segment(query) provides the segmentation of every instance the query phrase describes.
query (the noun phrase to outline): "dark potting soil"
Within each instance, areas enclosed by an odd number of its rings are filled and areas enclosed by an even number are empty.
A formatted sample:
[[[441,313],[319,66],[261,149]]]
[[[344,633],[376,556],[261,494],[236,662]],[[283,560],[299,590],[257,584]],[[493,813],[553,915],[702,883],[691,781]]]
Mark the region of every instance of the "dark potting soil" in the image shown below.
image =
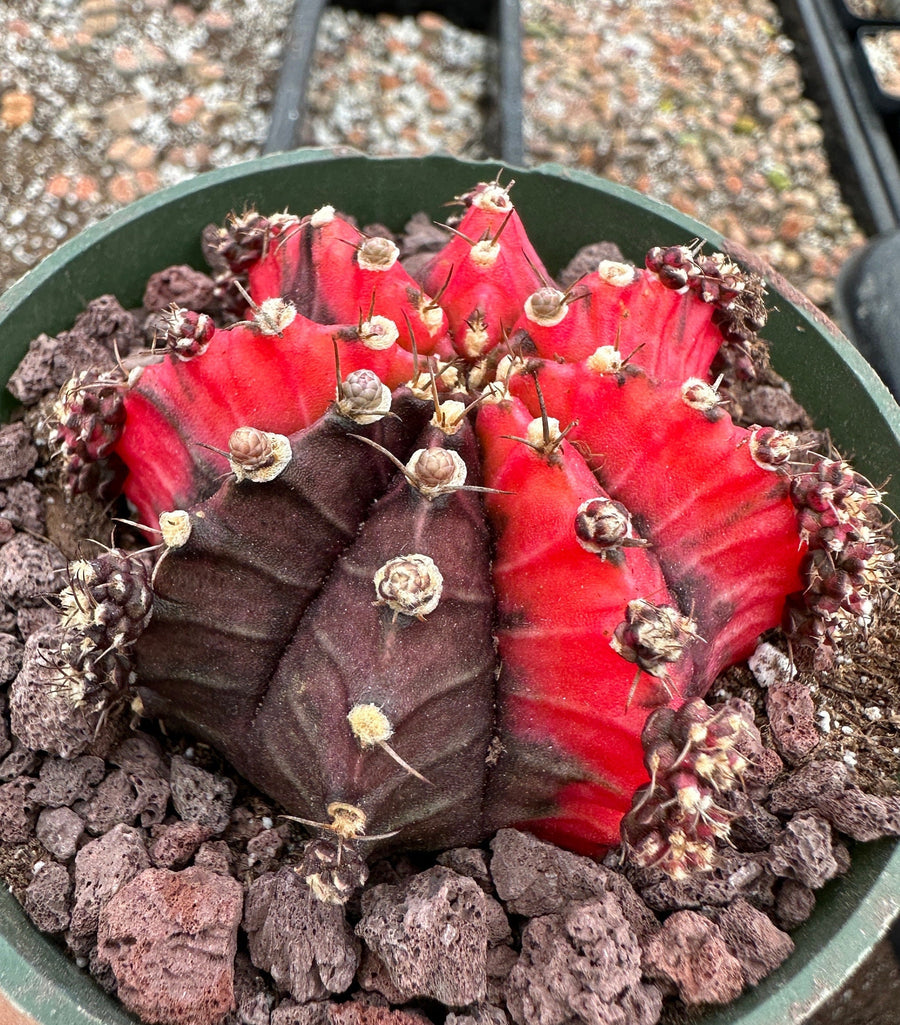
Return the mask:
[[[897,695],[898,615],[894,593],[886,594],[865,639],[850,645],[828,671],[792,666],[776,633],[748,664],[730,669],[708,696],[710,704],[729,702],[756,723],[743,788],[722,797],[733,818],[731,840],[712,871],[677,883],[658,870],[632,868],[614,851],[600,864],[507,828],[481,847],[376,860],[365,888],[344,907],[315,900],[297,867],[310,834],[237,776],[214,750],[122,706],[97,723],[72,714],[74,691],[61,685],[41,648],[58,624],[52,597],[65,585],[68,561],[91,556],[91,539],[137,549],[146,544],[127,524],[111,523],[119,509],[65,497],[48,447],[48,417],[59,388],[82,367],[105,365],[152,342],[159,312],[171,303],[218,314],[210,277],[189,268],[170,268],[150,279],[142,311],[124,311],[110,295],[94,301],[68,333],[36,339],[10,384],[22,410],[0,434],[0,873],[39,929],[53,936],[102,986],[148,1022],[244,1025],[501,1025],[512,1020],[518,1025],[644,1025],[680,1019],[687,1011],[730,1001],[782,963],[794,948],[789,933],[813,912],[817,889],[849,867],[853,843],[900,834],[900,738]],[[726,379],[721,387],[735,421],[792,429],[810,451],[827,451],[827,435],[817,433],[781,378],[764,367],[751,387]],[[446,237],[425,219],[415,217],[401,242],[411,267]],[[610,253],[608,246],[582,255],[559,276],[563,286]]]

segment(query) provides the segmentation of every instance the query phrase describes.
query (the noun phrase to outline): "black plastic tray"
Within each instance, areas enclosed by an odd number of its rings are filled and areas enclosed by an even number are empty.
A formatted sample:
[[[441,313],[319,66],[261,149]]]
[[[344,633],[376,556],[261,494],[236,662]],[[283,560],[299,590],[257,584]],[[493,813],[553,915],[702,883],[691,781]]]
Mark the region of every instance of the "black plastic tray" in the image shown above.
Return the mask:
[[[494,36],[498,43],[497,81],[494,89],[496,116],[485,140],[490,154],[516,166],[524,162],[522,120],[522,62],[519,0],[334,0],[333,5],[370,14],[388,12],[400,16],[413,15],[426,10],[441,14],[460,26]],[[307,87],[319,22],[328,0],[296,0],[292,14],[273,105],[269,132],[263,153],[281,152],[296,148],[306,107]]]
[[[865,21],[852,17],[843,0],[781,0],[780,6],[790,35],[794,38],[807,81],[808,90],[822,109],[830,155],[842,184],[845,197],[860,224],[871,234],[889,232],[900,225],[900,113],[876,109],[872,91],[866,80],[865,59],[856,37],[859,32],[878,26],[900,27],[900,21]]]

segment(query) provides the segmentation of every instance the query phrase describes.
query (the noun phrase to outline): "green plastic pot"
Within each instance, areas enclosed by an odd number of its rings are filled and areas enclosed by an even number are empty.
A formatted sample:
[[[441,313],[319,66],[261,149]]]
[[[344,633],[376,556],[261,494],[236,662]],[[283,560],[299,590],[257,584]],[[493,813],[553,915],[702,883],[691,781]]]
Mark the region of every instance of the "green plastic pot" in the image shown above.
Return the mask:
[[[378,220],[398,230],[413,211],[424,209],[439,220],[446,216],[441,204],[480,181],[492,179],[500,167],[435,156],[422,159],[378,159],[316,151],[294,151],[206,174],[137,202],[70,241],[0,298],[0,379],[6,381],[36,334],[66,329],[91,298],[113,292],[126,307],[139,305],[147,275],[168,265],[187,262],[203,267],[199,241],[202,227],[250,204],[266,212],[286,207],[301,213],[329,203],[356,215],[362,224]],[[883,841],[856,848],[850,873],[821,892],[814,915],[794,935],[797,951],[778,971],[730,1006],[704,1016],[707,1025],[800,1025],[836,995],[883,937],[897,911],[900,892],[900,844]],[[844,338],[783,282],[770,281],[770,302],[774,309],[766,331],[776,369],[791,381],[795,395],[832,433],[839,448],[875,483],[890,478],[888,504],[900,507],[900,411],[874,372]],[[536,247],[551,270],[563,266],[579,246],[604,238],[618,243],[627,257],[639,263],[650,245],[705,238],[713,248],[728,248],[722,237],[676,211],[625,188],[582,173],[554,166],[515,171],[515,199]],[[134,1021],[57,947],[34,929],[11,894],[0,891],[0,1022],[75,1025],[122,1025]],[[7,393],[0,410],[7,415],[13,403]]]

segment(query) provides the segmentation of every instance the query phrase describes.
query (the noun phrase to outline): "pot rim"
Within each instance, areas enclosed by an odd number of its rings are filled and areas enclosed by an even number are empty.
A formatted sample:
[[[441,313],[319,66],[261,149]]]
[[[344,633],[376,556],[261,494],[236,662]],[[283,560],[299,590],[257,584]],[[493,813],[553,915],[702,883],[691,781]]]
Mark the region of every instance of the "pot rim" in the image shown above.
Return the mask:
[[[418,158],[373,157],[347,150],[303,149],[259,158],[205,173],[145,197],[80,232],[0,295],[0,379],[6,380],[31,338],[42,331],[55,332],[67,327],[89,299],[103,292],[82,281],[93,251],[112,245],[126,233],[136,233],[135,245],[153,244],[141,234],[141,223],[150,215],[180,216],[208,189],[252,183],[257,177],[306,165],[321,165],[326,174],[346,167],[364,181],[392,179],[392,172],[415,164],[426,181],[429,171],[464,172],[470,182],[493,178],[499,167],[532,188],[532,184],[561,195],[572,185],[665,221],[685,238],[703,238],[716,248],[728,248],[722,236],[664,203],[582,171],[546,164],[527,169],[511,168],[498,161],[472,161],[437,155]],[[715,1010],[703,1019],[709,1025],[794,1025],[805,1020],[841,988],[887,931],[897,913],[900,888],[900,843],[888,839],[856,848],[850,873],[821,892],[813,918],[793,933],[798,949],[783,966],[728,1007]],[[9,892],[0,892],[0,965],[4,968],[0,999],[0,1020],[15,1022],[65,1020],[73,1025],[121,1025],[137,1020],[113,1004],[90,979],[33,927]],[[896,462],[900,448],[900,410],[876,374],[845,338],[802,303],[776,274],[766,274],[770,288],[786,331],[808,332],[826,344],[819,358],[845,371],[834,399],[868,406],[874,430],[887,439],[885,453]],[[67,300],[50,310],[41,304],[41,292],[58,276],[69,283]],[[402,199],[408,211],[425,204],[407,192]],[[0,405],[0,416],[6,416],[13,404],[8,393]],[[25,1017],[6,1018],[4,1000]],[[833,930],[826,942],[818,943],[816,933],[822,929]],[[46,982],[34,978],[39,965],[46,968]],[[854,408],[847,421],[859,419]],[[820,419],[832,423],[827,412]]]

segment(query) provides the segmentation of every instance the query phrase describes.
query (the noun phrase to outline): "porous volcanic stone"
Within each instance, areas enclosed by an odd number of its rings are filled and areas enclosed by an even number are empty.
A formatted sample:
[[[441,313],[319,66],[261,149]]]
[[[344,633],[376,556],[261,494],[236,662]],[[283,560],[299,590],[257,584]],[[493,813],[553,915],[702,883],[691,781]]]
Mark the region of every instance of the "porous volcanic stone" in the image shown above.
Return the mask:
[[[155,866],[170,869],[179,869],[185,867],[205,840],[211,836],[211,829],[197,822],[185,822],[179,820],[161,827],[150,848],[150,856]]]
[[[0,426],[0,482],[13,480],[23,477],[33,468],[37,461],[38,453],[33,443],[31,432],[24,423],[18,422]]]
[[[820,798],[817,804],[818,812],[830,822],[833,828],[857,841],[864,842],[887,836],[900,836],[900,801],[896,797],[887,799],[861,791],[858,787],[852,786],[841,793]]]
[[[10,721],[12,731],[30,751],[42,751],[65,758],[73,757],[83,752],[96,738],[100,711],[86,712],[73,698],[73,692],[60,684],[59,673],[52,663],[53,654],[58,642],[54,628],[48,627],[31,634],[26,642],[21,669],[10,686]]]
[[[170,785],[173,805],[183,820],[197,822],[210,828],[213,833],[220,833],[228,824],[236,787],[233,781],[225,777],[219,776],[191,763],[181,756],[174,756],[171,763]]]
[[[571,903],[588,900],[612,891],[618,898],[625,914],[641,940],[658,929],[658,923],[624,877],[586,857],[558,848],[531,835],[512,829],[503,829],[498,832],[491,843],[492,855],[490,869],[497,894],[509,913],[532,917],[558,912]]]
[[[569,907],[564,913],[535,917],[525,927],[522,938],[522,952],[507,981],[507,1007],[515,1023],[525,1025],[654,1025],[660,1013],[661,995],[657,987],[641,981],[641,954],[636,935],[624,915],[618,899],[609,893],[600,898]]]
[[[135,805],[135,792],[126,774],[120,769],[113,769],[97,786],[87,801],[78,803],[75,808],[84,817],[87,830],[94,836],[102,835],[118,824],[133,825],[138,817]]]
[[[402,886],[381,885],[374,887],[364,895],[363,914],[356,931],[368,948],[385,967],[391,982],[406,999],[425,998],[437,1000],[452,1007],[462,1007],[485,997],[487,981],[488,929],[485,894],[475,881],[443,866],[436,866],[414,876]]]
[[[30,796],[31,782],[28,778],[19,778],[7,783],[0,785],[0,843],[26,843],[30,837],[36,815]]]
[[[0,685],[10,682],[17,674],[21,667],[24,648],[21,641],[9,633],[0,633]]]
[[[234,1006],[234,962],[243,902],[242,887],[235,879],[192,866],[179,872],[148,868],[122,887],[101,911],[98,935],[98,960],[109,962],[116,977],[118,995],[127,1008],[140,1015],[145,1022],[169,1025],[217,1025]]]
[[[608,870],[590,859],[562,850],[531,835],[512,829],[501,829],[491,842],[492,855],[490,869],[497,893],[510,913],[533,917],[557,912],[573,901],[583,901],[606,892]]]
[[[8,521],[14,528],[40,534],[44,534],[46,525],[44,499],[40,491],[29,481],[19,480],[4,488],[0,493],[0,510],[2,510],[2,519]]]
[[[109,761],[120,768],[127,778],[134,792],[133,812],[139,816],[142,827],[151,827],[163,821],[168,807],[170,796],[169,769],[156,740],[146,734],[137,733],[123,740],[109,755]]]
[[[77,854],[75,860],[75,878],[74,905],[67,940],[75,953],[85,953],[90,947],[97,929],[101,910],[120,888],[149,866],[149,857],[140,831],[132,827],[118,824],[108,833],[86,844]]]
[[[808,810],[796,814],[788,823],[783,833],[771,848],[767,859],[770,869],[778,876],[798,881],[813,889],[817,889],[840,872],[840,867],[833,848],[831,828],[828,822],[816,812]]]
[[[774,740],[780,754],[793,765],[811,752],[819,742],[819,733],[815,719],[815,708],[809,689],[805,685],[792,681],[771,685],[766,692],[766,709]]]
[[[812,761],[788,774],[772,788],[767,802],[770,810],[778,814],[792,814],[799,811],[815,808],[822,799],[840,795],[851,783],[851,770],[844,762],[828,759],[820,759]]]
[[[147,311],[163,311],[173,303],[180,307],[199,312],[204,312],[214,308],[215,300],[215,283],[209,276],[187,265],[174,265],[154,274],[148,279],[143,298],[143,305]]]
[[[25,892],[24,908],[38,929],[48,933],[58,933],[66,929],[69,923],[71,910],[72,882],[68,871],[65,866],[53,861],[47,861],[39,868]]]
[[[325,903],[315,898],[305,880],[291,866],[284,866],[276,873],[266,873],[252,883],[247,896],[244,924],[252,963],[269,973],[281,990],[288,991],[298,1003],[321,999],[344,990],[352,983],[359,961],[360,945],[346,921],[343,906]]]
[[[774,910],[776,922],[786,931],[791,931],[808,919],[814,909],[816,900],[815,893],[811,888],[795,880],[784,879],[778,891]]]
[[[738,900],[724,909],[715,920],[730,951],[738,958],[743,968],[746,981],[749,985],[756,985],[787,958],[793,952],[794,943],[788,935],[773,924],[769,917],[743,900]]]
[[[84,830],[83,820],[69,807],[44,808],[38,817],[35,829],[37,838],[49,852],[62,861],[66,861],[75,855]]]
[[[13,607],[28,606],[42,606],[47,595],[58,592],[65,583],[63,572],[66,566],[66,560],[56,546],[25,533],[19,533],[0,548],[0,598]]]
[[[724,1004],[736,999],[743,989],[743,970],[741,964],[730,951],[718,927],[706,917],[690,910],[675,912],[665,922],[661,930],[643,949],[643,965],[646,976],[667,981],[675,985],[682,1000],[688,1005],[707,1004]]]
[[[83,755],[68,759],[51,757],[44,759],[39,772],[39,778],[32,791],[32,798],[37,804],[50,808],[70,807],[75,801],[91,799],[94,786],[102,780],[105,772],[105,764],[103,759],[90,755]]]

